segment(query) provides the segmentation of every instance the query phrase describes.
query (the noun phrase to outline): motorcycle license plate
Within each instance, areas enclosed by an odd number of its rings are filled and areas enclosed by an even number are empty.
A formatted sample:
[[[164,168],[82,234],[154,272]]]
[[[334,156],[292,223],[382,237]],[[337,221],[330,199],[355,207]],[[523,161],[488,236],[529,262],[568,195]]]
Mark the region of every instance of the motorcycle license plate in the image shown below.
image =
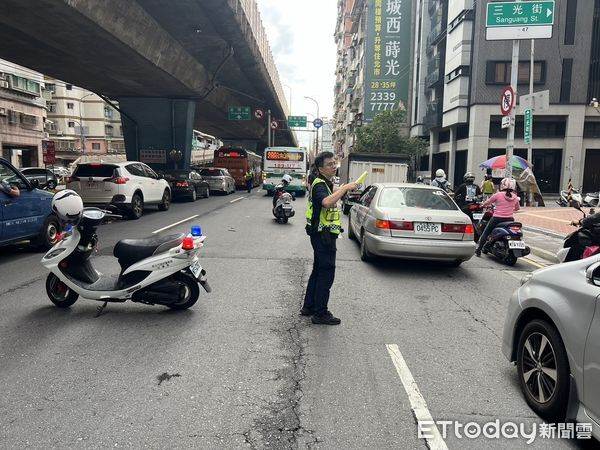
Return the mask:
[[[416,222],[414,226],[415,230],[415,234],[430,235],[441,235],[442,233],[441,228],[441,224],[437,223]]]
[[[473,218],[474,220],[478,220],[479,221],[483,219],[484,215],[483,213],[473,213]]]
[[[202,266],[201,265],[199,261],[200,260],[196,260],[190,265],[190,269],[193,275],[198,279],[202,278],[201,277]]]
[[[285,210],[290,210],[292,209],[291,205],[284,205],[283,208]]]
[[[508,242],[509,246],[509,249],[518,249],[522,250],[526,249],[526,246],[524,242],[522,241],[510,241]]]

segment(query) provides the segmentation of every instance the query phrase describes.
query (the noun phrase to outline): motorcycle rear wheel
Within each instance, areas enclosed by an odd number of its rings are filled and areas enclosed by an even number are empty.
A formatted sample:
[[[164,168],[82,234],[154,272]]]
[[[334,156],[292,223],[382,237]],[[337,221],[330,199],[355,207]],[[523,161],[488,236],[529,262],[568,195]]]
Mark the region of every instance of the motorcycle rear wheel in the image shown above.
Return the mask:
[[[50,273],[46,280],[46,292],[51,302],[58,307],[63,308],[67,308],[73,305],[78,300],[79,294],[72,290],[54,274]]]
[[[184,298],[177,302],[166,305],[173,310],[184,310],[189,308],[197,302],[200,292],[197,280],[191,275],[181,272],[179,272],[173,275],[173,280],[184,287],[186,292]]]

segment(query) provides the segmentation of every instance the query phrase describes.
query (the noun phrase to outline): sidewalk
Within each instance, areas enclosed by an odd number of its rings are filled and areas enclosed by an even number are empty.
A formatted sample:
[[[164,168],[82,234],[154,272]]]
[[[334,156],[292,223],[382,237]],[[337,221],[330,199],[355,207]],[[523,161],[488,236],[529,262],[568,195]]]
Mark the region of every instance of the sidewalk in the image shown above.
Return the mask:
[[[515,214],[515,219],[523,224],[525,233],[525,239],[527,243],[532,249],[532,253],[552,263],[556,263],[556,253],[562,247],[564,237],[577,229],[570,225],[571,221],[582,219],[582,213],[573,208],[539,208],[527,207]],[[586,213],[590,211],[586,208]]]

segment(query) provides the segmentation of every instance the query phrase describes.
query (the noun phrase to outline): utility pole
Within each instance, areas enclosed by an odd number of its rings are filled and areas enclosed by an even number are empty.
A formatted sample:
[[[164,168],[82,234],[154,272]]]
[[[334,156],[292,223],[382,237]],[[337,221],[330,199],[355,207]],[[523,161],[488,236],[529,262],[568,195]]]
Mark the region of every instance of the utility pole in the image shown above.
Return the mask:
[[[534,44],[535,40],[531,38],[530,63],[530,70],[529,89],[529,93],[530,97],[532,97],[534,86]],[[531,137],[528,144],[527,158],[530,163],[532,159],[533,124],[533,116],[535,111],[533,105],[530,105],[532,117],[531,118],[532,128],[531,133]]]
[[[268,138],[268,143],[267,147],[271,147],[271,111],[272,110],[268,109],[267,114],[267,120]]]
[[[507,178],[512,178],[512,166],[511,162],[514,152],[515,130],[515,115],[516,109],[514,106],[509,114],[510,118],[510,122],[507,133],[506,154],[506,168],[505,172]],[[514,38],[512,49],[511,80],[511,87],[514,93],[515,98],[518,98],[517,90],[518,80],[518,69],[519,59],[520,41]]]

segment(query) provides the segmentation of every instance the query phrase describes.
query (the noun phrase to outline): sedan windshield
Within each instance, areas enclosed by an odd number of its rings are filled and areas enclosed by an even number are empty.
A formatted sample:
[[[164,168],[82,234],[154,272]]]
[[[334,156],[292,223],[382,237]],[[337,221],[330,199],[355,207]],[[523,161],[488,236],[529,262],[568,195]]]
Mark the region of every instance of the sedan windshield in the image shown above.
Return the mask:
[[[458,208],[443,190],[435,190],[406,187],[398,187],[396,188],[386,188],[382,191],[378,206],[385,208],[401,208],[405,207],[434,210],[454,211]]]

